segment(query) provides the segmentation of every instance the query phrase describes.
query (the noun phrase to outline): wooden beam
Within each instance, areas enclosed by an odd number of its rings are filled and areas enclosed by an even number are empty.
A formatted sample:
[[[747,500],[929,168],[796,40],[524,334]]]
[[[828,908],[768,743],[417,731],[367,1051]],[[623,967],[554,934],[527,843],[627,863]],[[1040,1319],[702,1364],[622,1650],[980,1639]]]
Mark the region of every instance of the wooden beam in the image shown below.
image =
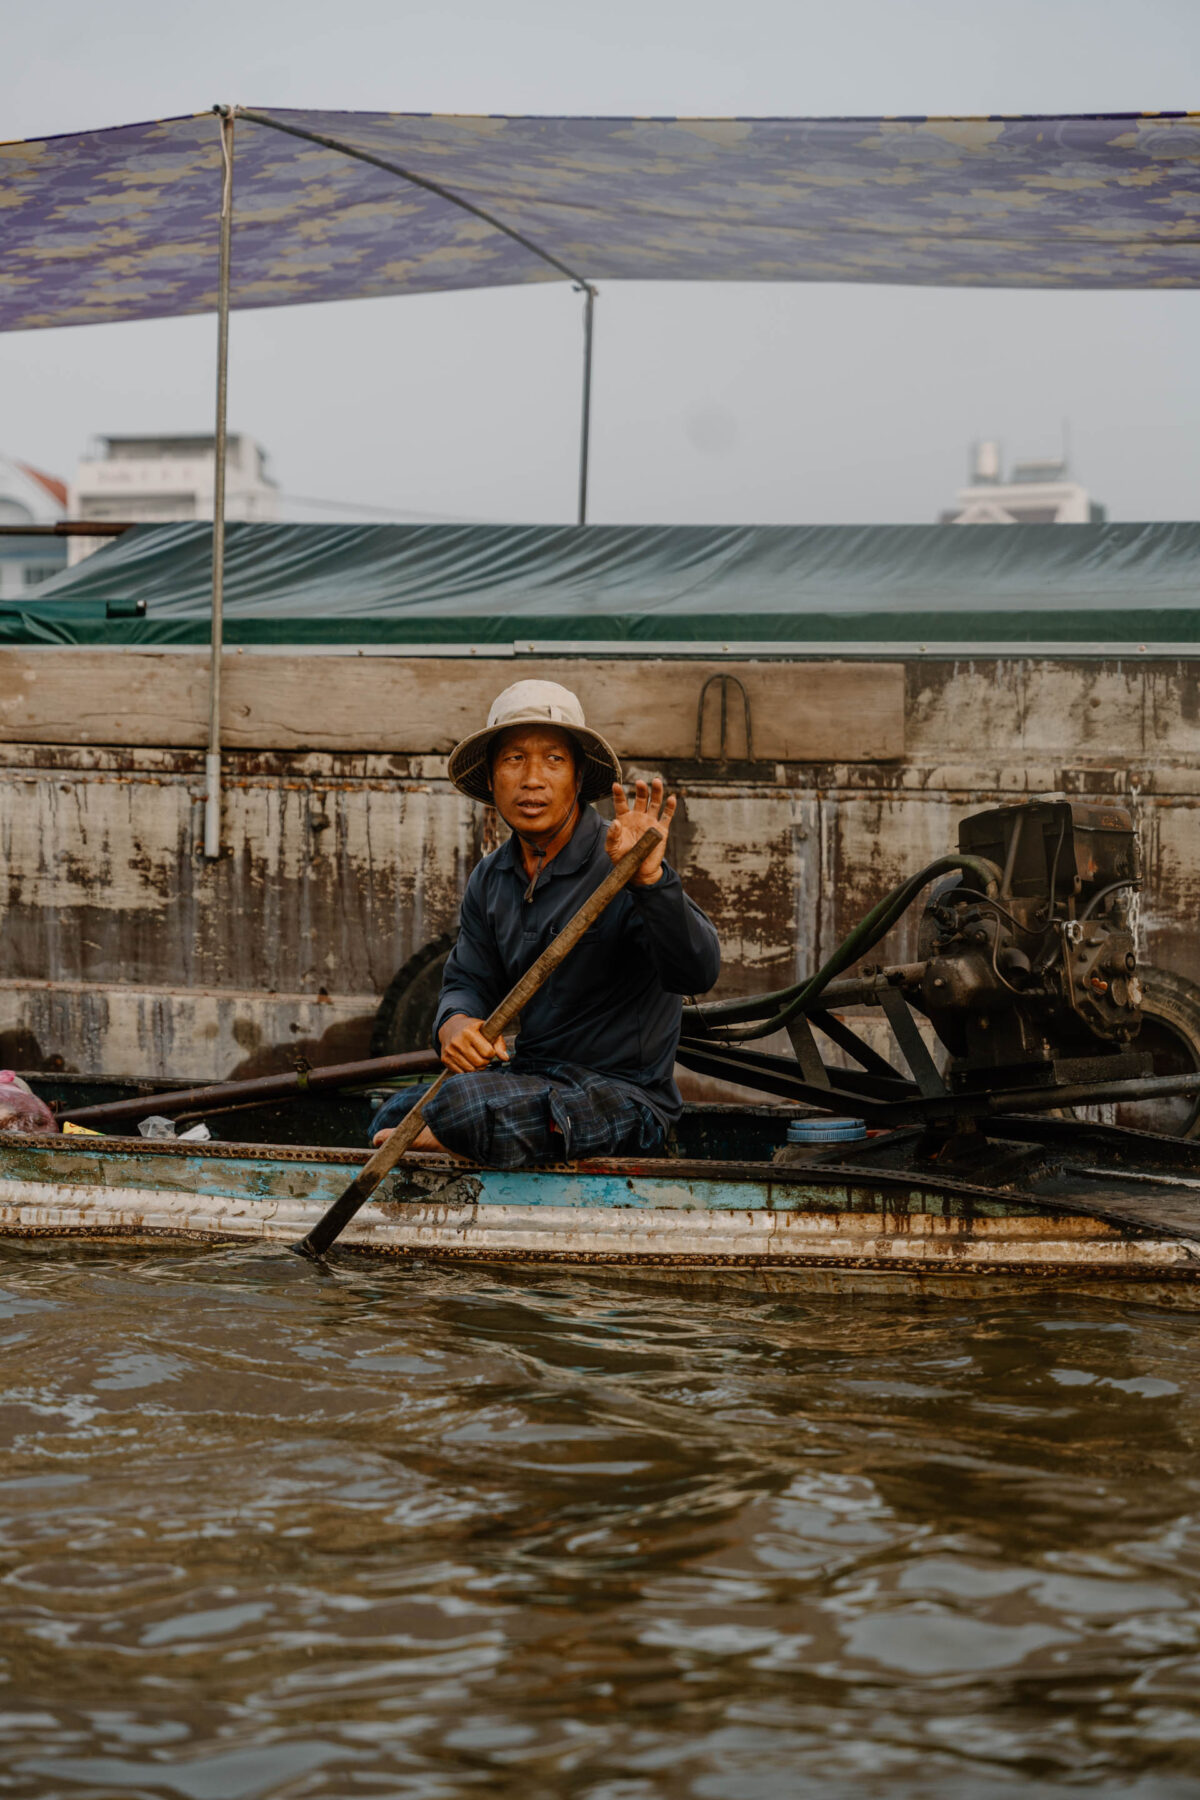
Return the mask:
[[[440,754],[481,723],[496,692],[518,679],[557,680],[579,693],[588,719],[610,738],[622,756],[637,761],[694,757],[699,696],[708,677],[725,671],[742,682],[750,703],[755,757],[763,762],[896,760],[904,754],[904,669],[901,663],[706,661],[683,659],[505,659],[229,653],[222,664],[222,740],[230,748]],[[57,648],[0,650],[0,741],[72,745],[200,747],[206,742],[206,672],[202,655],[192,652]],[[732,686],[727,696],[726,756],[742,761],[746,756],[741,697]],[[716,686],[709,691],[703,744],[705,757],[717,757],[719,698]]]

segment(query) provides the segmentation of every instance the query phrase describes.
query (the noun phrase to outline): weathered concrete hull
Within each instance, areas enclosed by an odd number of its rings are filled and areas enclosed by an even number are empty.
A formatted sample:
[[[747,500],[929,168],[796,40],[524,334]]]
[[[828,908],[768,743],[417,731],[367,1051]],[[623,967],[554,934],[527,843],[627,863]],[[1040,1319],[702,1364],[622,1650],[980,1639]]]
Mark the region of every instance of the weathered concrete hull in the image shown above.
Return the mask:
[[[1057,1217],[997,1201],[963,1205],[916,1184],[735,1178],[713,1163],[708,1171],[676,1175],[574,1171],[504,1173],[405,1167],[353,1221],[341,1240],[348,1248],[409,1257],[502,1264],[579,1264],[625,1270],[652,1268],[797,1278],[843,1271],[887,1277],[1010,1279],[1041,1275],[1090,1280],[1200,1283],[1200,1243],[1123,1232],[1090,1217]],[[0,1151],[0,1235],[293,1244],[307,1232],[364,1161],[348,1152],[167,1145],[151,1149],[140,1140],[105,1140],[103,1147],[22,1143]]]
[[[155,681],[179,681],[171,657],[187,662],[194,687],[196,654],[164,652],[132,682],[127,652],[0,651],[0,849],[5,956],[0,984],[0,1061],[23,1065],[208,1080],[366,1055],[377,1001],[395,973],[422,944],[453,927],[464,880],[489,841],[490,819],[446,783],[439,693],[456,720],[462,695],[540,672],[570,679],[630,757],[629,773],[660,767],[682,799],[672,849],[690,890],[715,919],[725,948],[722,994],[782,986],[815,966],[888,887],[952,845],[963,813],[1027,793],[1122,797],[1141,831],[1147,876],[1138,929],[1145,957],[1200,981],[1200,662],[1184,659],[995,656],[855,664],[729,658],[752,703],[758,761],[747,760],[734,705],[728,762],[719,763],[709,716],[698,761],[690,725],[711,660],[623,657],[619,674],[595,658],[372,659],[372,680],[408,693],[417,669],[423,704],[400,719],[351,717],[342,689],[365,663],[352,657],[312,657],[300,675],[285,669],[273,704],[270,657],[233,691],[221,861],[202,858],[203,756],[193,747],[195,721],[149,705]],[[814,670],[834,668],[847,726],[841,759],[829,716],[806,738],[803,712],[783,705],[788,679],[810,694]],[[881,952],[902,961],[913,951],[908,928]],[[89,658],[84,708],[75,658]],[[879,730],[864,731],[859,713],[880,712]]]

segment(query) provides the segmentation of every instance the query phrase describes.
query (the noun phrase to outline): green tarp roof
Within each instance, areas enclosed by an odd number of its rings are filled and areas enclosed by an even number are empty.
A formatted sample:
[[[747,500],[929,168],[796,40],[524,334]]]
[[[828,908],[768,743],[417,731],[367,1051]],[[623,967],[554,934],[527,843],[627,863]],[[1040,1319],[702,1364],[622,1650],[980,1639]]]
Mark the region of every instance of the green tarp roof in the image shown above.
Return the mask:
[[[909,645],[940,643],[1200,644],[1200,523],[1058,526],[576,527],[572,526],[233,524],[227,527],[225,633],[230,644],[551,646],[563,643]],[[197,645],[209,639],[211,526],[136,527],[17,605],[0,606],[0,642]],[[142,617],[117,616],[139,601],[147,603]]]

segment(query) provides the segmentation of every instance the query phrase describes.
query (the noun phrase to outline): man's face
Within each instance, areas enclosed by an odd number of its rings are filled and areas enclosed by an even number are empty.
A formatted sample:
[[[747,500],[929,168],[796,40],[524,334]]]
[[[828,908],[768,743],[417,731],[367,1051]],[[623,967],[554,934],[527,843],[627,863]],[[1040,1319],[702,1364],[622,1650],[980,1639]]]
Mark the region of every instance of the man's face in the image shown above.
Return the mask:
[[[494,804],[506,823],[532,837],[559,826],[575,798],[577,781],[574,748],[568,735],[556,727],[519,726],[500,736],[491,761],[491,778]]]

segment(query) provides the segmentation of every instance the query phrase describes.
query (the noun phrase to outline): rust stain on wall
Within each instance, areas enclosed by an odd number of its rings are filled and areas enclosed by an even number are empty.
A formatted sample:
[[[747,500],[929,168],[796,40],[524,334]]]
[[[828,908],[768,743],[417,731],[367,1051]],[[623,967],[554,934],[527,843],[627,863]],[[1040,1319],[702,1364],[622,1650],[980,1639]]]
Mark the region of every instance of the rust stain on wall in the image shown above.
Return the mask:
[[[0,981],[0,1057],[26,1066],[60,1057],[72,1068],[211,1078],[365,1054],[374,1004],[415,950],[453,926],[465,877],[489,843],[487,816],[448,786],[442,755],[262,750],[229,753],[221,861],[202,859],[203,757],[190,749],[8,744],[0,746],[0,896],[7,953]],[[890,887],[952,847],[964,814],[1029,794],[1121,795],[1136,809],[1148,878],[1139,916],[1148,956],[1200,981],[1200,678],[1192,662],[1010,659],[912,660],[906,668],[906,754],[901,762],[658,764],[681,796],[671,855],[723,938],[722,993],[780,987],[811,969]],[[915,950],[912,917],[878,953],[905,959]],[[672,664],[656,659],[637,680],[670,680]]]

